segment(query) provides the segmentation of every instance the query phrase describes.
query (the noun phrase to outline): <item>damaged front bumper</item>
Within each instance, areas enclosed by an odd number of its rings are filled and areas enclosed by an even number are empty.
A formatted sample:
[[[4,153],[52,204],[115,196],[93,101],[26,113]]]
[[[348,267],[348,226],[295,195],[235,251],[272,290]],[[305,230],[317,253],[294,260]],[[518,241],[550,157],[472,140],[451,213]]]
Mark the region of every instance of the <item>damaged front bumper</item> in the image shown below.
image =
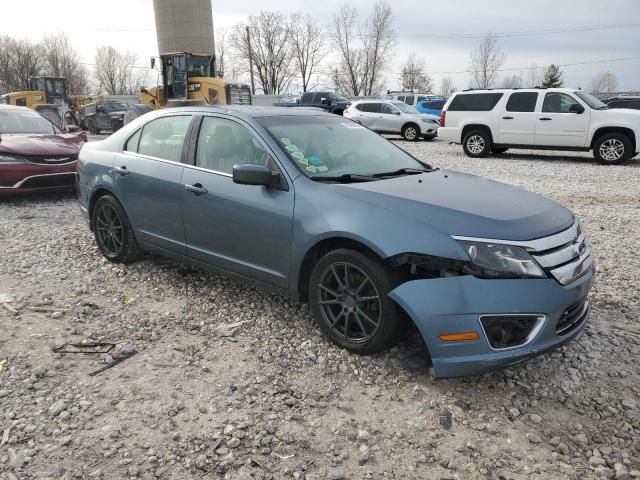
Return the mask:
[[[431,356],[436,377],[453,377],[479,374],[519,363],[562,345],[574,339],[584,330],[590,311],[587,295],[594,281],[594,268],[591,269],[571,284],[563,286],[553,279],[484,279],[468,276],[414,280],[404,283],[388,294],[404,309],[419,329]],[[542,323],[522,345],[508,348],[492,348],[480,319],[482,315],[512,315],[529,314],[543,317]],[[477,332],[476,340],[444,341],[439,337],[448,335],[454,332]]]

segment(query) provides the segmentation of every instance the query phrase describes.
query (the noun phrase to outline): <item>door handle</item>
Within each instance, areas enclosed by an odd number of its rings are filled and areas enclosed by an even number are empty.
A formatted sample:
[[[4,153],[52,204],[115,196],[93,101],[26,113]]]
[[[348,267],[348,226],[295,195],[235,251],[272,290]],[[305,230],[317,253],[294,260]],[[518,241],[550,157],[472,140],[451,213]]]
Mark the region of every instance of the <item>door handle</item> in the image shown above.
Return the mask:
[[[541,117],[540,120],[543,121],[551,121],[552,119],[548,117]]]
[[[184,185],[185,190],[195,194],[197,196],[204,194],[205,194],[209,191],[207,189],[203,187],[200,183],[196,183],[192,185],[188,184]]]
[[[502,119],[508,120],[512,120],[515,118],[511,116],[503,116]]]
[[[130,172],[125,165],[120,167],[115,167],[114,166],[113,171],[121,175],[122,176],[128,175]]]

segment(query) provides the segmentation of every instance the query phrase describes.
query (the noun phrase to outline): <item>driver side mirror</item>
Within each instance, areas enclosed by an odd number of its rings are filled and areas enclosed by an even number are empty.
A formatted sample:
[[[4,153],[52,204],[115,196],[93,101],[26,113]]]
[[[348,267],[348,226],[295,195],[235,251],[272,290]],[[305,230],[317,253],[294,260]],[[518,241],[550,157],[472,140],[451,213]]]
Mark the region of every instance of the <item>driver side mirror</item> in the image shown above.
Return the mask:
[[[393,114],[398,116],[402,113],[400,111],[394,111]]]
[[[280,173],[270,170],[266,165],[258,164],[241,164],[233,166],[233,182],[237,184],[271,187],[278,187],[281,176]]]
[[[583,106],[578,104],[572,104],[569,109],[569,112],[572,113],[580,114],[584,113],[585,110]]]

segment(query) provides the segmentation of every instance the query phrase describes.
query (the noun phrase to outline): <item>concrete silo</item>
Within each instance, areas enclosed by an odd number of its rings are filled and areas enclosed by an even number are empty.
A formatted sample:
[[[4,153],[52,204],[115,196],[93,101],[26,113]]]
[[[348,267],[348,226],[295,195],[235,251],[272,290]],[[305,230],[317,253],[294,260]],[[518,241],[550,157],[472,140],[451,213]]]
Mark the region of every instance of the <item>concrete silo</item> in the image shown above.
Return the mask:
[[[214,41],[212,7],[211,0],[153,0],[159,54],[178,51],[204,53],[213,55],[215,51]]]

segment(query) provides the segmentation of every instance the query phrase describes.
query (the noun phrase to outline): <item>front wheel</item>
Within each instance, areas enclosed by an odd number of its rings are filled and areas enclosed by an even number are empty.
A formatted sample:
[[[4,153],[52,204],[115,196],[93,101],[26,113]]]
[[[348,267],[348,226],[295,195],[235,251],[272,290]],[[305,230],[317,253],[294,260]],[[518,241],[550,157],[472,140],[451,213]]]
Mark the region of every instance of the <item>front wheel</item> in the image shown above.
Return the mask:
[[[409,124],[404,126],[401,133],[404,140],[411,141],[418,141],[420,136],[420,132],[418,126],[414,124]]]
[[[492,141],[490,136],[486,130],[473,130],[466,134],[463,140],[463,150],[467,156],[475,158],[484,157],[488,155],[492,147]]]
[[[396,287],[393,276],[380,260],[350,249],[340,249],[328,253],[320,259],[313,269],[310,280],[309,289],[310,306],[316,320],[326,336],[335,344],[353,352],[361,354],[374,354],[391,347],[398,341],[405,328],[406,324],[399,308],[387,294]]]
[[[124,210],[118,201],[112,195],[105,195],[98,199],[93,209],[92,216],[92,225],[97,246],[101,253],[110,261],[116,263],[127,263],[135,260],[141,256],[141,251],[138,245],[132,228]]]
[[[606,134],[598,138],[594,145],[593,151],[595,159],[602,164],[614,165],[622,163],[632,157],[632,143],[626,135],[618,133],[612,133],[610,134]]]

